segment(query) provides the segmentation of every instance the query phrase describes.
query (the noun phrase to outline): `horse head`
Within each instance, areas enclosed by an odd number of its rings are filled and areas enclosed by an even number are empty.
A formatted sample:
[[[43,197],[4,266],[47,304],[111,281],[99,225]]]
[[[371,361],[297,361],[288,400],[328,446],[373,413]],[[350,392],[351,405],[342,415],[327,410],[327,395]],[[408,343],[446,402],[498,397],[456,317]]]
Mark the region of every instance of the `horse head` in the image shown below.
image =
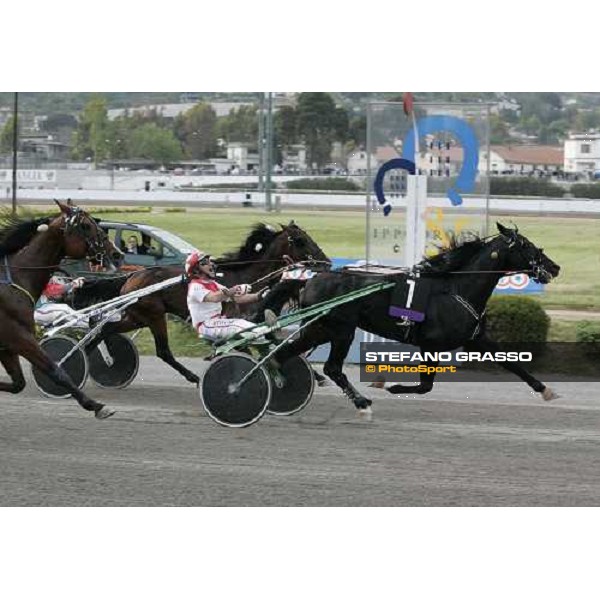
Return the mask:
[[[316,263],[322,263],[331,264],[330,260],[318,245],[307,232],[298,226],[293,220],[287,225],[280,224],[281,230],[274,241],[271,247],[271,254],[280,257],[289,256],[293,262],[312,261]]]
[[[497,227],[500,235],[496,239],[494,251],[497,260],[501,260],[504,267],[512,271],[530,273],[533,280],[545,284],[549,283],[553,278],[557,277],[560,271],[560,266],[553,261],[544,253],[543,248],[538,248],[529,240],[518,232],[518,228],[510,229],[497,222]]]
[[[60,232],[63,236],[65,256],[72,258],[85,258],[93,264],[105,267],[112,271],[117,270],[114,263],[122,254],[109,239],[106,233],[99,225],[97,221],[81,208],[73,205],[70,201],[66,204],[55,200],[62,213],[48,224],[48,229]]]

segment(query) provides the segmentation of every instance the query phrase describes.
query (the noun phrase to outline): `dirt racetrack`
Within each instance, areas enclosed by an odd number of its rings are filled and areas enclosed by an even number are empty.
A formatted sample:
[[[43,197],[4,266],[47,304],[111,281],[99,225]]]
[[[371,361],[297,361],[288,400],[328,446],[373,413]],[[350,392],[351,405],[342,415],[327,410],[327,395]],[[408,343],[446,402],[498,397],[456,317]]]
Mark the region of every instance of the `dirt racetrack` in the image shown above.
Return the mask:
[[[143,358],[139,379],[126,391],[106,391],[87,383],[90,395],[119,409],[114,418],[99,422],[70,400],[44,400],[30,382],[21,396],[1,395],[0,412],[0,505],[5,506],[173,506],[448,506],[559,506],[600,505],[600,478],[596,460],[600,454],[600,389],[592,383],[553,383],[561,398],[548,405],[521,383],[441,383],[426,397],[397,398],[379,390],[367,389],[375,404],[373,421],[363,421],[335,387],[321,388],[306,411],[290,418],[265,417],[259,424],[243,430],[230,430],[214,424],[203,412],[196,390],[154,358]],[[186,362],[199,373],[204,362],[190,359]]]

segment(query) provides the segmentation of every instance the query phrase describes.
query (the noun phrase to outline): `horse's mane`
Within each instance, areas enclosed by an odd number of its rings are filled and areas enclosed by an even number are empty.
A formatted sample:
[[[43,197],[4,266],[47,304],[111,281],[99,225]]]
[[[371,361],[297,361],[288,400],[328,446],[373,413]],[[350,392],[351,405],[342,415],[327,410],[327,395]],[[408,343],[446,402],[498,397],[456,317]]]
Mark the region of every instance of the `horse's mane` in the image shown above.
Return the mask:
[[[247,238],[238,250],[226,253],[220,258],[215,261],[218,264],[228,263],[228,270],[234,270],[244,268],[248,264],[242,264],[258,259],[263,256],[268,248],[279,234],[274,228],[263,223],[258,223],[253,226]]]
[[[38,228],[41,224],[47,224],[51,221],[51,217],[33,217],[29,215],[15,215],[10,211],[6,209],[0,211],[0,257],[12,255],[28,245],[37,232]]]
[[[436,255],[426,258],[418,265],[421,272],[431,274],[442,274],[454,271],[463,266],[469,261],[486,245],[485,241],[473,233],[469,233],[457,235],[448,233],[449,241],[447,245],[440,248],[440,252]]]

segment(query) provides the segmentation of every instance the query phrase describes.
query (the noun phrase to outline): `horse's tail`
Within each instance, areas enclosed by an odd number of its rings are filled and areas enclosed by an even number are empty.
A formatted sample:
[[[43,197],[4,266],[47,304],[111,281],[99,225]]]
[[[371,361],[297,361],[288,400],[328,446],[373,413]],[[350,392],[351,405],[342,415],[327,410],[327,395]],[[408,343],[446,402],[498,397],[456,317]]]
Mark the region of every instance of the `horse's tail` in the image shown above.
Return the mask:
[[[100,278],[85,282],[82,287],[76,290],[73,295],[73,308],[77,310],[88,307],[101,302],[113,299],[120,295],[121,289],[130,275],[129,274],[114,277]]]

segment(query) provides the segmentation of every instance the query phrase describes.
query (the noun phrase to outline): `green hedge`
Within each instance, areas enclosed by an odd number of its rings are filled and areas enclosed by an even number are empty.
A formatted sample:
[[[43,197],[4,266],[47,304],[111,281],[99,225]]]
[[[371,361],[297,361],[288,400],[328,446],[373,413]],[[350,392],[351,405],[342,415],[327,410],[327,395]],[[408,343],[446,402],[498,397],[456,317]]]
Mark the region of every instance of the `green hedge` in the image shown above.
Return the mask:
[[[501,296],[490,299],[487,308],[487,329],[493,339],[498,342],[525,343],[543,343],[547,341],[550,319],[538,301],[529,297],[515,296]]]
[[[490,194],[496,196],[532,196],[555,197],[563,197],[566,191],[563,187],[550,182],[545,179],[534,177],[492,177],[490,180]]]
[[[361,187],[353,181],[348,179],[336,177],[329,178],[306,178],[290,181],[285,184],[288,189],[301,190],[317,190],[340,191],[360,191]]]
[[[579,198],[600,199],[600,184],[573,184],[570,189],[572,197]]]
[[[596,355],[600,355],[600,322],[582,321],[578,323],[576,330],[576,342],[579,343],[589,344],[588,349]]]

